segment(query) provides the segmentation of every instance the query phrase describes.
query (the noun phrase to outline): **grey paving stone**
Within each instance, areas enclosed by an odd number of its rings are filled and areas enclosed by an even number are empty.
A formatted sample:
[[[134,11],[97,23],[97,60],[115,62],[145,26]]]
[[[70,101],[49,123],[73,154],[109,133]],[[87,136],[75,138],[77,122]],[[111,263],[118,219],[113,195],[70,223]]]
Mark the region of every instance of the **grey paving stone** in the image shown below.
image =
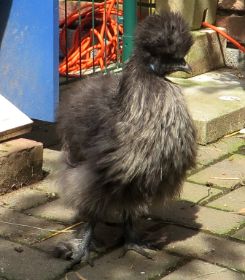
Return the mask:
[[[226,188],[231,188],[235,185],[241,182],[245,179],[245,155],[235,154],[228,158],[211,166],[208,167],[201,171],[194,174],[187,178],[188,181],[205,185],[208,183],[212,183],[215,186]]]
[[[159,208],[152,209],[152,215],[164,220],[178,224],[205,230],[215,233],[220,234],[228,234],[231,230],[239,228],[243,224],[245,223],[245,217],[240,215],[222,211],[202,206],[194,205],[191,203],[180,201],[176,201],[178,202],[173,203],[166,208],[161,209]]]
[[[244,145],[245,145],[245,140],[240,138],[236,136],[231,137],[223,138],[218,141],[214,143],[212,143],[206,146],[198,145],[198,151],[197,160],[198,164],[202,165],[203,166],[209,165],[215,161],[216,161],[227,155],[235,152]]]
[[[57,182],[57,175],[56,173],[52,173],[50,174],[42,180],[32,185],[33,189],[34,189],[45,192],[50,193],[57,193],[59,192],[59,188]]]
[[[245,241],[245,227],[239,230],[233,235],[231,236],[233,237],[243,241]]]
[[[208,206],[211,206],[216,208],[221,209],[238,212],[238,214],[241,209],[244,209],[244,216],[245,214],[245,186],[244,186],[229,193],[209,203],[208,202]]]
[[[7,238],[13,241],[16,241],[22,243],[31,244],[43,238],[48,236],[52,233],[56,231],[64,228],[64,226],[59,224],[53,223],[49,221],[26,215],[7,208],[0,207],[0,236]]]
[[[188,182],[185,182],[183,186],[182,193],[181,191],[180,199],[193,202],[196,203],[198,202],[203,203],[209,200],[213,197],[217,195],[222,193],[222,191],[217,189],[213,188]]]
[[[32,249],[22,245],[21,244],[22,252],[17,252],[15,248],[19,248],[21,246],[17,243],[11,242],[6,240],[0,239],[0,277],[16,280],[52,280],[62,276],[70,265],[68,262],[58,259],[53,258],[46,254],[37,250]]]
[[[43,151],[43,169],[46,171],[50,172],[54,172],[58,170],[59,170],[60,164],[61,152],[59,151],[53,150],[46,148]]]
[[[76,271],[71,272],[66,275],[69,280],[79,280],[75,273],[79,273],[84,279],[89,280],[127,280],[133,280],[152,279],[156,279],[153,277],[159,277],[163,273],[167,271],[170,267],[174,267],[180,260],[180,258],[161,251],[155,252],[150,253],[154,259],[150,260],[136,253],[131,251],[127,253],[124,257],[120,258],[119,257],[121,250],[119,249],[96,260],[94,267],[87,266],[80,269]]]
[[[44,192],[32,189],[34,188],[32,187],[25,187],[11,193],[0,196],[0,206],[2,206],[14,209],[20,211],[25,210],[29,208],[35,207],[48,201],[55,198],[55,194],[53,193]]]
[[[171,225],[161,229],[162,230],[158,234],[163,240],[165,236],[166,242],[164,248],[172,252],[185,256],[190,256],[195,258],[199,258],[207,261],[211,263],[223,266],[245,272],[245,244],[240,243],[236,242],[212,235],[181,227]]]
[[[77,213],[74,209],[66,207],[62,202],[61,199],[57,199],[57,200],[47,203],[32,209],[26,210],[25,213],[30,214],[34,216],[44,218],[50,220],[58,221],[67,224],[74,223],[76,218],[76,213]]]
[[[194,280],[198,279],[203,280],[229,280],[233,279],[240,280],[244,280],[245,278],[245,274],[240,273],[232,271],[226,268],[211,264],[202,261],[196,260],[194,260],[180,268],[168,275],[160,279],[163,280]]]

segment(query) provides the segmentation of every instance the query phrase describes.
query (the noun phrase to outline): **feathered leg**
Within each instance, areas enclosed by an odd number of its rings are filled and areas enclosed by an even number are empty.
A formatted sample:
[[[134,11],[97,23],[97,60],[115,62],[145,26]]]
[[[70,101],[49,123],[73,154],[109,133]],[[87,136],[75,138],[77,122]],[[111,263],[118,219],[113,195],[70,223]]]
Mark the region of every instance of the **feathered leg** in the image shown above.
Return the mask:
[[[123,224],[124,238],[125,242],[122,255],[121,256],[121,257],[125,255],[128,252],[126,251],[132,250],[144,256],[149,259],[153,259],[152,258],[146,250],[144,250],[148,248],[147,244],[145,244],[141,241],[139,239],[137,235],[133,225],[133,221],[131,216],[126,214],[126,212],[124,212],[123,215]]]
[[[80,261],[84,261],[93,266],[93,262],[90,258],[90,252],[92,244],[92,240],[94,231],[95,224],[95,220],[91,220],[91,221],[87,223],[79,233],[77,237],[77,238],[71,240],[67,242],[62,242],[57,245],[55,252],[56,256],[62,258],[67,259],[71,259],[73,264],[76,264],[82,262]]]

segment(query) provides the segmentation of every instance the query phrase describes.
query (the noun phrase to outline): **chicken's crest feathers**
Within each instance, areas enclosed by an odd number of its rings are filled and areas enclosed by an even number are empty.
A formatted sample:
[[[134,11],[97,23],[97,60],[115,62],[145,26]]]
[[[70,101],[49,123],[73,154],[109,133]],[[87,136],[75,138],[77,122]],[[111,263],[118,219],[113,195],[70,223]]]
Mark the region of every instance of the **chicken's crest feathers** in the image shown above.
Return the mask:
[[[136,30],[135,39],[135,45],[136,49],[141,49],[141,50],[150,52],[153,56],[159,52],[159,53],[172,56],[176,58],[182,58],[186,55],[193,43],[192,37],[187,24],[183,18],[179,13],[169,12],[165,12],[158,15],[153,15],[149,16],[139,24]]]

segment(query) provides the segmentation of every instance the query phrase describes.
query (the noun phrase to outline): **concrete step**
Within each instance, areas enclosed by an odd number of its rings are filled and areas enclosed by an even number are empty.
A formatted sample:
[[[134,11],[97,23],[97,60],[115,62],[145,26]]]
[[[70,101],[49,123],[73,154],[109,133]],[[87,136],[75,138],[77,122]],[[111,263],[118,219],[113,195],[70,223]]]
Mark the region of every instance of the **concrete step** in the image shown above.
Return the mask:
[[[187,79],[175,78],[170,78],[175,82],[181,86],[191,113],[198,131],[198,138],[197,140],[199,144],[205,145],[218,139],[228,134],[241,129],[245,126],[245,73],[233,69],[224,68]]]

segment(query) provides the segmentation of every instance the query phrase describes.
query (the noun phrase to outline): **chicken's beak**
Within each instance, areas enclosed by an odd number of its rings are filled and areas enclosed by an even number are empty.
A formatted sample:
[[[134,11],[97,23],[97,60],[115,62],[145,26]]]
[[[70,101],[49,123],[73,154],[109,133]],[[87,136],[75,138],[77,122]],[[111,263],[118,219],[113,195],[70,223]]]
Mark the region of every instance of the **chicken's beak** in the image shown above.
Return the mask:
[[[192,69],[190,65],[185,61],[184,62],[184,63],[178,66],[178,71],[182,71],[188,73],[189,75],[192,71]]]

